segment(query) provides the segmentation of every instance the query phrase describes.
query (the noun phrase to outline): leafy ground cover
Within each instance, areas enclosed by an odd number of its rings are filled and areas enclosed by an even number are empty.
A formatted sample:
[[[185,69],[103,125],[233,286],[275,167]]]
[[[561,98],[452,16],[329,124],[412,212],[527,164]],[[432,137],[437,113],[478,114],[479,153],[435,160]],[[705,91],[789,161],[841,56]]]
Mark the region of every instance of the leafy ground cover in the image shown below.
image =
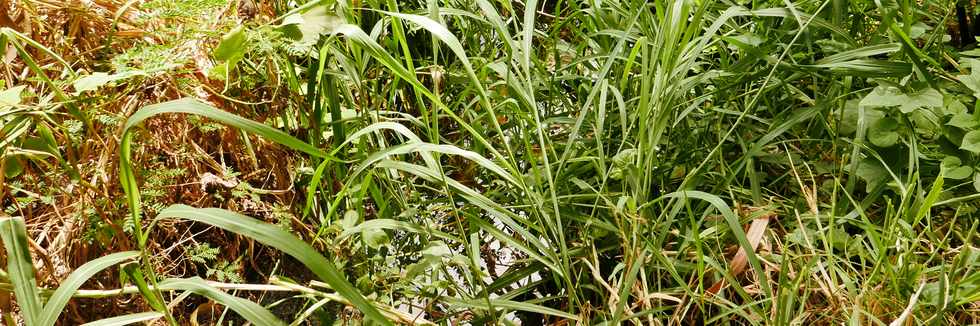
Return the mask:
[[[976,9],[970,2],[945,0],[700,1],[434,0],[270,1],[234,0],[30,1],[0,1],[0,207],[0,229],[6,266],[0,274],[0,312],[8,325],[240,324],[556,324],[838,324],[939,325],[980,323],[980,255],[977,234],[980,193],[980,51],[975,50]]]

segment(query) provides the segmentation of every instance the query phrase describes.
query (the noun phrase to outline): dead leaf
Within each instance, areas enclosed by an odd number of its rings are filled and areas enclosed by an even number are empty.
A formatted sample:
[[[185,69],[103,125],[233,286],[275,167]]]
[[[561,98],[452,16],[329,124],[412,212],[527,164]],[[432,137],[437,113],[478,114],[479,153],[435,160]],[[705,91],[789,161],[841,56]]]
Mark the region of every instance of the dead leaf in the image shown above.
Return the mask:
[[[762,240],[771,218],[773,214],[765,214],[752,221],[746,234],[748,240],[753,251],[757,249]],[[737,277],[745,270],[747,262],[747,253],[745,248],[740,248],[732,260],[730,266],[730,270],[733,277]],[[709,288],[708,292],[712,294],[717,294],[724,284],[723,278]]]

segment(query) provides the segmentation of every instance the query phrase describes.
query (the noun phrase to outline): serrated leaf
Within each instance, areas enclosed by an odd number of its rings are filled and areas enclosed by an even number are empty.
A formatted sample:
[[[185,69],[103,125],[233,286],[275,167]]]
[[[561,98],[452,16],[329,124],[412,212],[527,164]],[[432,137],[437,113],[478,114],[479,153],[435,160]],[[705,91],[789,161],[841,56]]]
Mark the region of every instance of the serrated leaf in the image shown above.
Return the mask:
[[[972,152],[976,154],[980,154],[980,130],[969,131],[963,138],[962,143],[959,149],[963,149]]]
[[[899,125],[896,119],[889,117],[885,117],[875,122],[868,130],[868,138],[871,143],[879,147],[889,147],[895,145],[898,141],[900,136],[897,130]]]
[[[223,36],[222,40],[215,49],[213,53],[215,59],[221,61],[231,60],[233,58],[240,57],[244,52],[244,45],[246,40],[246,36],[244,32],[244,26],[239,26]]]

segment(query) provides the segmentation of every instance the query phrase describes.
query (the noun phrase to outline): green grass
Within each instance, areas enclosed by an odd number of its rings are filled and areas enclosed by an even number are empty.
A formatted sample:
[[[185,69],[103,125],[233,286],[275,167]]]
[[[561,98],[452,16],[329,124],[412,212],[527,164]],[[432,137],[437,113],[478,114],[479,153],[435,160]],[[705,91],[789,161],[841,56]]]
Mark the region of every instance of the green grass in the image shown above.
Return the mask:
[[[109,197],[134,251],[109,255],[77,268],[53,294],[35,280],[27,230],[21,218],[0,219],[8,266],[5,282],[16,298],[19,318],[29,325],[52,325],[71,296],[96,298],[139,293],[147,309],[101,321],[105,325],[157,319],[176,325],[188,320],[173,308],[193,293],[222,304],[226,322],[251,321],[255,325],[316,323],[629,324],[967,324],[980,322],[980,254],[976,237],[980,152],[980,54],[946,40],[955,20],[955,1],[493,1],[361,1],[348,2],[268,3],[269,17],[238,24],[229,15],[208,29],[190,19],[224,6],[217,1],[176,3],[164,6],[166,18],[189,28],[161,33],[178,54],[182,39],[211,34],[209,83],[185,75],[198,63],[99,76],[74,71],[61,57],[10,28],[0,32],[35,79],[19,80],[30,92],[0,92],[4,172],[15,164],[26,172],[6,173],[8,183],[40,169],[60,172],[95,196]],[[200,200],[167,196],[169,190],[154,189],[154,205],[171,199],[169,208],[146,210],[140,195],[149,184],[139,172],[167,147],[157,121],[193,121],[194,144],[218,141],[236,171],[288,171],[292,200],[273,204],[279,217],[265,219],[229,201],[187,206]],[[241,284],[206,281],[189,274],[170,274],[161,263],[175,231],[209,225],[283,253],[266,271],[243,263],[252,274]],[[152,82],[168,84],[171,91],[137,96],[147,104],[129,108],[117,129],[90,123],[113,89],[131,95]],[[74,138],[110,140],[117,176],[104,192]],[[88,278],[117,263],[123,263],[120,290],[78,290]],[[117,53],[138,68],[141,48],[160,54],[161,45],[141,44]],[[250,195],[232,197],[274,201],[275,192],[245,182]],[[96,84],[82,94],[66,92],[80,77]],[[84,122],[84,132],[68,132],[68,120]],[[225,262],[253,254],[222,252]],[[3,196],[28,197],[28,190],[12,190]]]

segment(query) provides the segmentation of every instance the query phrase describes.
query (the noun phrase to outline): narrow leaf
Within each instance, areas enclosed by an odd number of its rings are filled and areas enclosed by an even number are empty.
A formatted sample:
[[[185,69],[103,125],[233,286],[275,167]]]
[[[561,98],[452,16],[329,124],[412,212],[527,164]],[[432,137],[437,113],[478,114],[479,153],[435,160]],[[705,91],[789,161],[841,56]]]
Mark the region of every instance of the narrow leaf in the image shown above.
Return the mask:
[[[34,268],[29,250],[25,224],[22,217],[2,217],[0,221],[0,237],[3,241],[6,250],[8,263],[8,275],[13,286],[16,299],[26,325],[37,325],[41,318],[42,307],[34,272]]]
[[[160,212],[156,219],[176,218],[189,220],[207,224],[251,238],[261,243],[278,249],[300,261],[316,275],[332,287],[339,294],[349,300],[356,307],[369,318],[386,325],[391,323],[383,317],[376,307],[366,300],[357,289],[353,287],[331,261],[327,260],[308,244],[275,225],[265,223],[250,217],[225,210],[216,208],[195,208],[184,205],[173,205]]]

